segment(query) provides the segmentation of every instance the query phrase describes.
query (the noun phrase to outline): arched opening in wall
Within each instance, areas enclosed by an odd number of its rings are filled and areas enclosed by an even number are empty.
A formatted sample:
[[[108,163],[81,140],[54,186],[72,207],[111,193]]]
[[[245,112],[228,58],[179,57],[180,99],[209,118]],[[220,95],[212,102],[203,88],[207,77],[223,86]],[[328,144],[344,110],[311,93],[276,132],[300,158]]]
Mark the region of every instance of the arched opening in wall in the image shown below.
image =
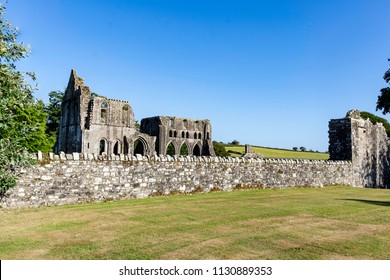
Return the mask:
[[[183,129],[187,129],[188,127],[188,121],[187,120],[183,120]]]
[[[182,131],[181,136],[183,138],[185,138],[185,133],[186,132]]]
[[[105,139],[101,139],[99,145],[99,155],[102,155],[103,153],[107,153],[107,143]]]
[[[173,142],[170,142],[167,147],[166,152],[167,155],[173,156],[177,153],[175,153],[175,148],[173,144],[171,143]]]
[[[101,105],[101,113],[100,115],[102,124],[103,123],[107,123],[108,118],[107,115],[108,117],[107,109],[108,111],[108,106],[107,102],[103,102]]]
[[[141,155],[145,155],[145,149],[146,151],[144,144],[142,140],[138,139],[134,142],[134,155],[139,154]]]
[[[197,156],[201,156],[201,150],[199,144],[197,143],[194,147],[193,151],[193,155]]]
[[[173,127],[174,122],[173,119],[169,119],[169,126],[172,127]]]
[[[210,132],[207,132],[207,138],[205,139],[209,140],[210,138]]]
[[[199,131],[198,135],[198,139],[201,139],[202,137],[201,133]]]
[[[180,155],[189,155],[188,150],[189,150],[187,144],[184,142],[181,147],[180,150]]]
[[[127,138],[125,135],[123,140],[124,146],[124,154],[128,154],[129,152],[129,145],[127,139]]]
[[[198,130],[199,128],[199,124],[197,120],[194,124],[194,130]]]
[[[174,131],[174,137],[177,138],[177,131]]]
[[[186,132],[186,138],[189,138],[189,132]]]
[[[197,133],[195,131],[194,135],[194,139],[197,139]]]
[[[118,155],[120,154],[120,147],[121,149],[120,145],[120,141],[118,140],[117,140],[114,145],[113,152],[113,154]]]
[[[124,105],[126,106],[123,106],[122,111],[122,124],[126,126],[129,126],[130,123],[129,118],[129,113],[130,109],[128,105]]]
[[[169,137],[173,137],[173,133],[171,129],[169,132]]]

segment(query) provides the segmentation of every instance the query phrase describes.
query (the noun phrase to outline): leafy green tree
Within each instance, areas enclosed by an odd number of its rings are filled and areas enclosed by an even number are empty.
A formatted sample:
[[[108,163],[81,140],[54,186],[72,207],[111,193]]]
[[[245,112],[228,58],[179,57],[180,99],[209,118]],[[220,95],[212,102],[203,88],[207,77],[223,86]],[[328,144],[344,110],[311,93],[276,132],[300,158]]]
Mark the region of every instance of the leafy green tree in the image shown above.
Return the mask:
[[[300,149],[300,151],[304,152],[308,150],[306,148],[302,146],[303,147],[298,148]]]
[[[0,195],[4,194],[6,190],[14,185],[16,181],[16,172],[19,168],[27,166],[32,163],[29,152],[39,150],[46,151],[48,148],[48,140],[45,133],[46,123],[46,115],[43,110],[43,102],[33,99],[33,89],[26,79],[36,80],[34,73],[23,73],[17,70],[15,63],[28,55],[28,47],[16,40],[19,34],[17,29],[11,26],[4,17],[6,9],[2,2],[0,5]]]
[[[172,156],[176,155],[175,154],[175,149],[173,144],[171,143],[170,143],[167,148],[167,150],[166,154]]]
[[[233,145],[239,145],[240,144],[238,140],[234,140],[230,143]]]
[[[140,131],[140,126],[141,126],[138,120],[135,120],[135,127],[137,131]]]
[[[49,102],[50,103],[45,106],[45,111],[47,114],[47,129],[48,133],[52,134],[53,133],[57,133],[58,130],[60,125],[61,109],[61,103],[63,99],[64,93],[65,92],[59,91],[51,91],[49,94]]]
[[[298,151],[298,147],[293,147],[293,151]]]
[[[216,156],[229,156],[229,154],[226,150],[224,145],[219,142],[215,141],[213,141],[213,146]]]
[[[45,107],[45,111],[47,115],[46,129],[46,133],[49,138],[50,144],[52,148],[54,148],[56,144],[59,130],[61,113],[61,104],[63,99],[64,93],[65,92],[59,91],[51,91],[49,94],[49,102]]]
[[[368,112],[360,112],[360,116],[365,119],[369,119],[373,124],[382,123],[385,129],[388,136],[389,138],[390,136],[390,126],[389,122],[385,119],[375,115]]]
[[[46,133],[46,123],[47,115],[44,111],[44,102],[40,101],[33,101],[29,104],[24,104],[24,107],[15,107],[15,112],[14,119],[16,120],[15,127],[9,130],[9,133],[6,133],[8,138],[15,138],[19,139],[20,145],[26,148],[30,152],[34,152],[38,151],[47,152],[52,151],[52,144],[48,137]],[[18,131],[23,131],[24,129],[30,132],[24,135],[19,135]]]
[[[183,144],[181,147],[180,151],[180,155],[184,156],[188,155],[188,148],[186,144]]]
[[[385,87],[380,90],[381,94],[378,97],[377,103],[376,110],[382,110],[382,113],[385,114],[390,112],[390,87]],[[390,67],[385,73],[383,79],[384,79],[386,83],[390,83]],[[390,59],[387,60],[390,61]]]

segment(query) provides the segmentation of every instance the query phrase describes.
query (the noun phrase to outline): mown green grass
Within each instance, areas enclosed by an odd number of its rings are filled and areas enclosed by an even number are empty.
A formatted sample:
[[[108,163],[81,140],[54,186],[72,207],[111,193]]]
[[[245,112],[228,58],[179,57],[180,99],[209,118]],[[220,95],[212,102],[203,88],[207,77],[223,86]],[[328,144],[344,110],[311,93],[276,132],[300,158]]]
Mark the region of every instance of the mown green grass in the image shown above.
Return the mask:
[[[288,150],[283,149],[279,149],[260,147],[252,146],[252,151],[253,151],[262,155],[266,158],[287,158],[308,159],[325,160],[329,159],[329,154],[325,153],[313,152],[304,152]],[[226,151],[230,150],[236,152],[243,154],[245,150],[244,146],[235,146],[225,146]],[[241,156],[240,154],[230,153],[231,156]]]
[[[31,209],[0,210],[0,259],[390,259],[390,194],[388,190],[366,189],[347,187],[326,187],[277,190],[248,190],[154,198],[95,204],[72,205]]]

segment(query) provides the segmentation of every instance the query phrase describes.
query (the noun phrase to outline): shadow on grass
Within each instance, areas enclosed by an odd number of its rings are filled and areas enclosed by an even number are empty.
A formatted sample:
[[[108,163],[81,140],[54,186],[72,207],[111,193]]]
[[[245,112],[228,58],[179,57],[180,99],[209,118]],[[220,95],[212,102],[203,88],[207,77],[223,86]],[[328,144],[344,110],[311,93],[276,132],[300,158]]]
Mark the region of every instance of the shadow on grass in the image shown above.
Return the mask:
[[[385,206],[389,207],[390,205],[390,201],[382,201],[372,200],[356,199],[341,199],[339,200],[350,201],[359,202],[369,204],[381,206]]]

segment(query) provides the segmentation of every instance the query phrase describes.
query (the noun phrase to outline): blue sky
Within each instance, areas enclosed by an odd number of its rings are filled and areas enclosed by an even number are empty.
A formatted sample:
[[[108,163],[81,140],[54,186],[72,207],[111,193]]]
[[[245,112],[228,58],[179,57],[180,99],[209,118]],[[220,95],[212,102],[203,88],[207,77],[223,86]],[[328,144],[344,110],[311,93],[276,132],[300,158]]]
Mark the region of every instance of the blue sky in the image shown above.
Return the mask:
[[[379,114],[375,109],[379,89],[386,86],[382,76],[390,66],[387,60],[390,56],[390,0],[318,1],[241,0],[237,1],[173,0],[85,1],[81,0],[45,1],[8,0],[6,18],[21,31],[19,40],[31,45],[31,55],[18,64],[18,68],[37,73],[38,89],[35,96],[47,102],[49,91],[65,89],[71,69],[75,69],[93,91],[110,98],[129,100],[137,119],[158,115],[164,115],[210,120],[213,126],[213,138],[218,141],[229,142],[236,139],[245,144],[284,148],[304,146],[309,149],[324,151],[328,149],[328,120],[343,117],[350,108]]]

